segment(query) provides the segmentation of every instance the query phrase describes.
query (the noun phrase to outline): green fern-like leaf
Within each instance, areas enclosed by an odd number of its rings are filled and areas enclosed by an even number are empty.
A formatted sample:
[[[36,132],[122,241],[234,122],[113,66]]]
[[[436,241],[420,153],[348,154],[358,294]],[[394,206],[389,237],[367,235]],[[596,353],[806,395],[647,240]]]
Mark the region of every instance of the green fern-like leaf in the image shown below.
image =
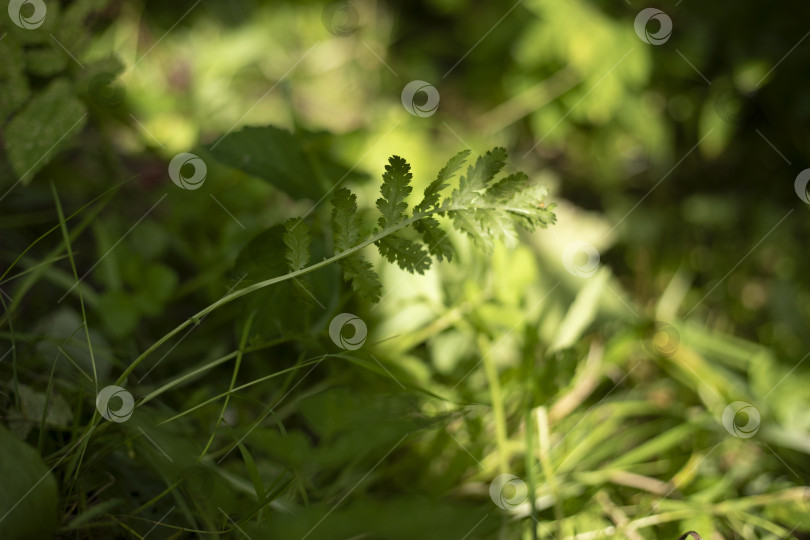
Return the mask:
[[[414,209],[414,214],[427,212],[432,209],[438,209],[440,205],[440,199],[441,191],[448,186],[447,182],[452,178],[461,167],[466,160],[470,152],[469,150],[463,150],[451,158],[443,168],[439,172],[436,179],[425,189],[423,199]]]
[[[382,197],[376,200],[376,205],[382,214],[378,222],[383,229],[397,224],[404,220],[407,207],[405,200],[412,190],[410,183],[412,177],[409,164],[402,158],[398,156],[392,156],[389,160],[389,165],[386,165],[381,188]]]
[[[495,176],[503,167],[505,163],[507,154],[504,148],[497,147],[478,158],[474,166],[469,166],[466,175],[461,177],[458,188],[453,191],[449,202],[457,206],[472,205],[476,203],[481,197],[483,191]]]
[[[357,212],[356,195],[346,188],[339,188],[334,193],[332,199],[333,210],[332,215],[333,234],[335,249],[338,252],[345,251],[360,241],[360,222]]]
[[[334,256],[309,266],[311,234],[305,223],[294,219],[287,222],[283,228],[284,266],[300,275],[334,262],[341,264],[344,279],[350,283],[354,291],[368,301],[375,302],[381,298],[382,287],[375,269],[362,255],[363,249],[374,243],[385,259],[412,273],[423,273],[430,268],[433,258],[451,261],[454,255],[453,244],[438,218],[447,217],[455,229],[464,233],[485,250],[491,250],[497,240],[513,247],[518,241],[517,225],[529,230],[555,223],[554,204],[546,204],[547,190],[530,182],[526,174],[518,172],[496,180],[498,174],[505,165],[507,155],[503,148],[495,148],[477,159],[460,179],[456,188],[442,200],[443,194],[452,178],[462,167],[469,155],[466,149],[451,158],[425,190],[423,198],[408,216],[407,198],[412,193],[410,165],[401,157],[392,156],[385,168],[380,197],[376,202],[379,215],[376,229],[366,236],[357,206],[357,197],[347,188],[336,189],[332,197],[332,229]],[[298,277],[287,274],[262,282],[263,286]],[[302,291],[312,296],[305,283],[296,283]]]
[[[308,226],[302,221],[294,218],[287,221],[285,225],[285,231],[283,234],[283,239],[286,249],[285,257],[289,263],[290,270],[294,272],[303,268],[307,265],[310,255],[310,245],[311,239]]]
[[[437,219],[431,216],[428,216],[413,224],[414,229],[421,234],[423,241],[427,245],[429,255],[435,255],[440,262],[444,259],[450,261],[455,254],[452,244],[447,236],[447,233],[442,230]]]
[[[415,272],[421,274],[429,268],[431,264],[430,254],[426,251],[422,245],[405,237],[400,233],[394,233],[378,241],[377,245],[380,252],[390,262],[396,262],[402,269],[412,273]]]
[[[465,233],[475,242],[487,251],[491,250],[496,240],[504,243],[509,247],[513,247],[517,242],[516,223],[529,230],[533,230],[537,226],[546,226],[554,222],[553,205],[547,207],[544,203],[547,193],[546,189],[539,186],[528,184],[528,177],[521,172],[510,175],[493,184],[493,179],[505,164],[506,154],[504,148],[496,148],[479,157],[474,166],[469,167],[466,175],[460,179],[459,186],[442,205],[442,210],[452,210],[451,215],[455,228]]]
[[[408,206],[405,201],[412,191],[410,184],[412,177],[409,164],[402,158],[398,156],[392,156],[385,168],[381,190],[382,197],[375,202],[381,214],[378,223],[383,230],[403,222],[406,218],[406,213]],[[430,255],[421,244],[405,236],[404,231],[398,231],[380,239],[376,244],[380,252],[389,262],[396,263],[404,270],[411,272],[424,273],[431,265]]]
[[[361,222],[357,212],[356,195],[346,188],[340,188],[335,191],[332,200],[333,209],[332,216],[333,234],[335,249],[339,252],[347,251],[359,243],[361,238]],[[381,295],[382,287],[378,277],[371,264],[362,257],[359,253],[355,252],[340,260],[340,263],[344,273],[344,279],[351,282],[353,290],[361,296],[374,303],[378,301]]]

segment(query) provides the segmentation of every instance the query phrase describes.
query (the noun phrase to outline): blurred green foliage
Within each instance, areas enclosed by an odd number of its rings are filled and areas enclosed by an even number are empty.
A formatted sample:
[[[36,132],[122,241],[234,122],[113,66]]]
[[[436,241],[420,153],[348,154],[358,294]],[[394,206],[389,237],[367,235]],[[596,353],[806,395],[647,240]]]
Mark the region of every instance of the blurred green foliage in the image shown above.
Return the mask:
[[[797,0],[768,5],[674,2],[657,5],[673,20],[673,36],[661,46],[646,44],[634,32],[633,20],[644,5],[618,2],[431,0],[400,2],[352,0],[350,7],[313,1],[184,2],[78,0],[48,3],[43,26],[27,31],[0,15],[0,301],[0,388],[4,477],[0,490],[0,537],[48,536],[95,538],[162,536],[310,538],[676,538],[691,529],[708,538],[805,538],[810,532],[808,492],[810,303],[808,206],[794,193],[794,178],[808,163],[810,111],[806,6]],[[151,355],[123,383],[139,405],[126,423],[99,422],[94,399],[162,336],[220,298],[288,266],[275,257],[286,220],[307,214],[313,225],[312,263],[333,254],[329,204],[317,205],[338,182],[357,192],[358,219],[374,228],[380,176],[390,154],[406,156],[412,166],[415,204],[448,157],[467,147],[478,155],[497,144],[510,150],[509,175],[519,169],[550,189],[559,222],[553,229],[521,234],[519,246],[483,254],[454,230],[447,235],[457,255],[416,276],[384,262],[374,248],[363,252],[382,278],[382,299],[377,305],[352,292],[335,264],[310,273],[302,286],[286,283],[264,289],[210,313]],[[357,313],[369,328],[365,346],[343,352],[328,338],[329,321],[340,312]],[[208,166],[205,185],[193,191],[176,188],[166,165],[178,152],[193,152]],[[413,79],[433,84],[442,98],[434,115],[418,117],[403,108],[401,91]],[[734,437],[722,423],[723,410],[735,400],[753,404],[762,418],[753,438]],[[492,479],[505,472],[520,477],[533,498],[505,511],[489,496]],[[567,272],[562,255],[573,242],[587,242],[599,250],[599,268],[587,278]]]

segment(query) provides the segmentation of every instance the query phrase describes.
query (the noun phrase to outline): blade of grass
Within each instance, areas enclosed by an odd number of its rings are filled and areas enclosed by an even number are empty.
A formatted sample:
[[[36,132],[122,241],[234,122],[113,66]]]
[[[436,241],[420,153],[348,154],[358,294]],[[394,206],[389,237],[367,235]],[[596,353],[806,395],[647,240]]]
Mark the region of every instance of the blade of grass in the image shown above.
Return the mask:
[[[96,393],[98,393],[98,377],[92,343],[89,333],[89,328],[84,301],[78,274],[72,250],[71,242],[67,227],[67,224],[56,188],[51,180],[50,185],[56,208],[62,232],[63,238],[76,284],[77,291],[79,298],[82,318],[93,372],[93,380]]]
[[[235,385],[248,337],[256,312],[254,309],[250,314],[245,324],[240,341],[229,388],[216,422],[215,426],[210,436],[208,441],[199,457],[197,459],[198,464],[202,460],[213,442],[217,431],[220,426],[230,400],[231,392]]]
[[[49,400],[51,393],[56,363],[59,353],[57,353],[52,366],[45,394],[45,400],[43,405],[43,409],[38,437],[37,448],[41,455],[43,447],[46,420],[49,402]]]
[[[10,311],[4,297],[5,293],[0,290],[0,303],[2,303],[8,321],[11,341],[12,363],[12,369],[14,389],[15,399],[15,406],[18,410],[20,409],[19,388],[17,367],[16,340]]]

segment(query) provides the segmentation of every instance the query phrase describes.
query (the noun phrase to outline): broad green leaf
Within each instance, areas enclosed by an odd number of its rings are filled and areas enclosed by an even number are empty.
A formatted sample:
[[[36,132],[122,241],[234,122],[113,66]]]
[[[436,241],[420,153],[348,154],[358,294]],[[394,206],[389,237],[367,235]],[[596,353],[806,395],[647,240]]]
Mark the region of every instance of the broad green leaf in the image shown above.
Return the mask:
[[[93,365],[91,359],[82,319],[79,314],[69,308],[61,308],[43,319],[36,325],[36,332],[44,338],[37,344],[36,353],[44,358],[54,358],[58,351],[60,354],[57,366],[57,372],[70,380],[74,380],[92,384]],[[89,332],[96,369],[100,380],[107,378],[115,358],[112,348],[100,331],[91,325]],[[56,346],[60,348],[55,351]]]
[[[30,49],[25,51],[25,62],[29,72],[34,75],[42,77],[52,77],[64,71],[68,62],[72,61],[63,50],[57,48],[54,43],[49,46]]]
[[[362,177],[332,158],[326,145],[328,140],[323,134],[301,131],[294,133],[272,126],[246,127],[239,131],[228,134],[220,141],[210,147],[211,154],[223,163],[269,182],[275,187],[296,199],[308,198],[317,200],[324,196],[337,182]]]
[[[0,488],[0,536],[5,540],[25,540],[37,538],[53,538],[59,521],[57,482],[37,452],[22,441],[4,427],[0,426],[0,477],[2,481]]]
[[[30,95],[28,80],[25,74],[22,49],[12,37],[6,35],[6,39],[0,40],[0,57],[2,61],[0,65],[0,86],[3,90],[0,94],[0,125],[2,125],[10,114],[16,111],[26,102]]]
[[[158,263],[154,263],[147,266],[143,272],[139,281],[138,291],[135,299],[138,306],[145,314],[152,316],[158,315],[169,300],[179,284],[179,278],[175,270],[166,265]]]
[[[113,290],[106,293],[99,298],[99,310],[103,314],[102,321],[108,334],[116,338],[124,337],[132,333],[140,319],[140,311],[139,306],[135,299],[128,292],[117,290]]]
[[[4,137],[6,148],[12,167],[19,178],[26,183],[81,131],[86,121],[86,113],[84,105],[75,97],[68,82],[57,78],[48,88],[31,99],[25,107],[9,122],[4,131]]]
[[[120,59],[115,56],[111,56],[88,64],[86,69],[82,71],[77,81],[77,89],[86,100],[100,109],[113,109],[122,104],[126,96],[126,86],[117,78],[124,71],[124,66]]]
[[[86,48],[94,34],[89,27],[88,21],[93,21],[93,14],[104,10],[113,0],[77,0],[67,7],[61,17],[57,34],[60,41],[72,54],[79,56]]]
[[[47,412],[45,418],[46,425],[56,426],[63,429],[69,427],[73,416],[70,406],[58,392],[53,391],[47,400],[45,392],[39,392],[24,384],[19,384],[20,416],[9,416],[8,421],[9,428],[18,436],[24,440],[32,429],[40,425],[47,401]]]
[[[251,333],[252,344],[262,340],[274,339],[285,333],[295,333],[307,331],[316,324],[316,319],[324,310],[318,305],[329,306],[336,302],[339,281],[336,268],[325,268],[316,272],[270,286],[248,296],[242,303],[242,317],[246,318],[251,311],[256,310],[257,314]],[[254,237],[238,256],[233,272],[234,282],[238,288],[266,279],[290,273],[289,248],[285,241],[287,226],[276,225]],[[311,244],[313,256],[324,257],[327,251],[323,241],[315,237]],[[295,230],[307,228],[302,222]]]

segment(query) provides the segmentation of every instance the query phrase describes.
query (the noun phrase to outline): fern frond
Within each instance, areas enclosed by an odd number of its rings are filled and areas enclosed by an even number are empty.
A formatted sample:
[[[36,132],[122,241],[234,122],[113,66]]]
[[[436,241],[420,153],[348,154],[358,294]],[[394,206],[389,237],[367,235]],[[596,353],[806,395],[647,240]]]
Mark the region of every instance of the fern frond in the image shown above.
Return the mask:
[[[454,176],[466,160],[470,152],[469,150],[463,150],[451,158],[447,163],[439,172],[436,179],[425,189],[423,200],[414,207],[414,214],[427,212],[432,209],[438,209],[440,205],[440,195],[442,190],[448,186],[447,182]]]
[[[421,244],[404,237],[400,231],[385,237],[376,243],[380,252],[389,262],[396,262],[402,269],[412,273],[415,272],[422,274],[430,268],[431,260],[428,253]]]
[[[398,156],[392,156],[389,160],[389,164],[385,166],[385,171],[381,188],[382,197],[376,200],[376,205],[382,214],[378,221],[379,226],[383,229],[397,224],[404,220],[407,207],[405,200],[412,190],[410,183],[412,177],[409,164],[402,158]]]
[[[332,203],[333,209],[332,216],[333,238],[336,252],[340,253],[355,248],[361,238],[361,220],[357,213],[356,195],[346,188],[339,188],[333,194]],[[354,291],[374,304],[380,299],[382,287],[378,277],[370,263],[358,252],[355,251],[340,260],[340,264],[343,270],[344,279],[350,282]]]
[[[309,261],[311,236],[307,224],[300,220],[292,218],[285,223],[285,230],[283,234],[283,241],[286,247],[285,257],[289,264],[290,271],[296,271],[305,267]]]
[[[361,224],[357,212],[356,196],[348,188],[340,188],[334,191],[332,199],[333,210],[332,215],[333,235],[335,250],[338,252],[344,251],[348,249],[359,241],[361,236],[360,231]]]
[[[455,253],[454,249],[446,233],[440,228],[438,220],[431,216],[429,216],[413,223],[413,228],[421,234],[423,240],[428,248],[428,253],[435,256],[440,262],[444,259],[451,261]]]
[[[479,200],[483,191],[487,185],[502,168],[505,164],[507,154],[504,148],[497,147],[483,155],[479,157],[474,165],[469,166],[466,175],[461,177],[458,188],[452,192],[450,199],[444,204],[461,205],[473,205]]]

